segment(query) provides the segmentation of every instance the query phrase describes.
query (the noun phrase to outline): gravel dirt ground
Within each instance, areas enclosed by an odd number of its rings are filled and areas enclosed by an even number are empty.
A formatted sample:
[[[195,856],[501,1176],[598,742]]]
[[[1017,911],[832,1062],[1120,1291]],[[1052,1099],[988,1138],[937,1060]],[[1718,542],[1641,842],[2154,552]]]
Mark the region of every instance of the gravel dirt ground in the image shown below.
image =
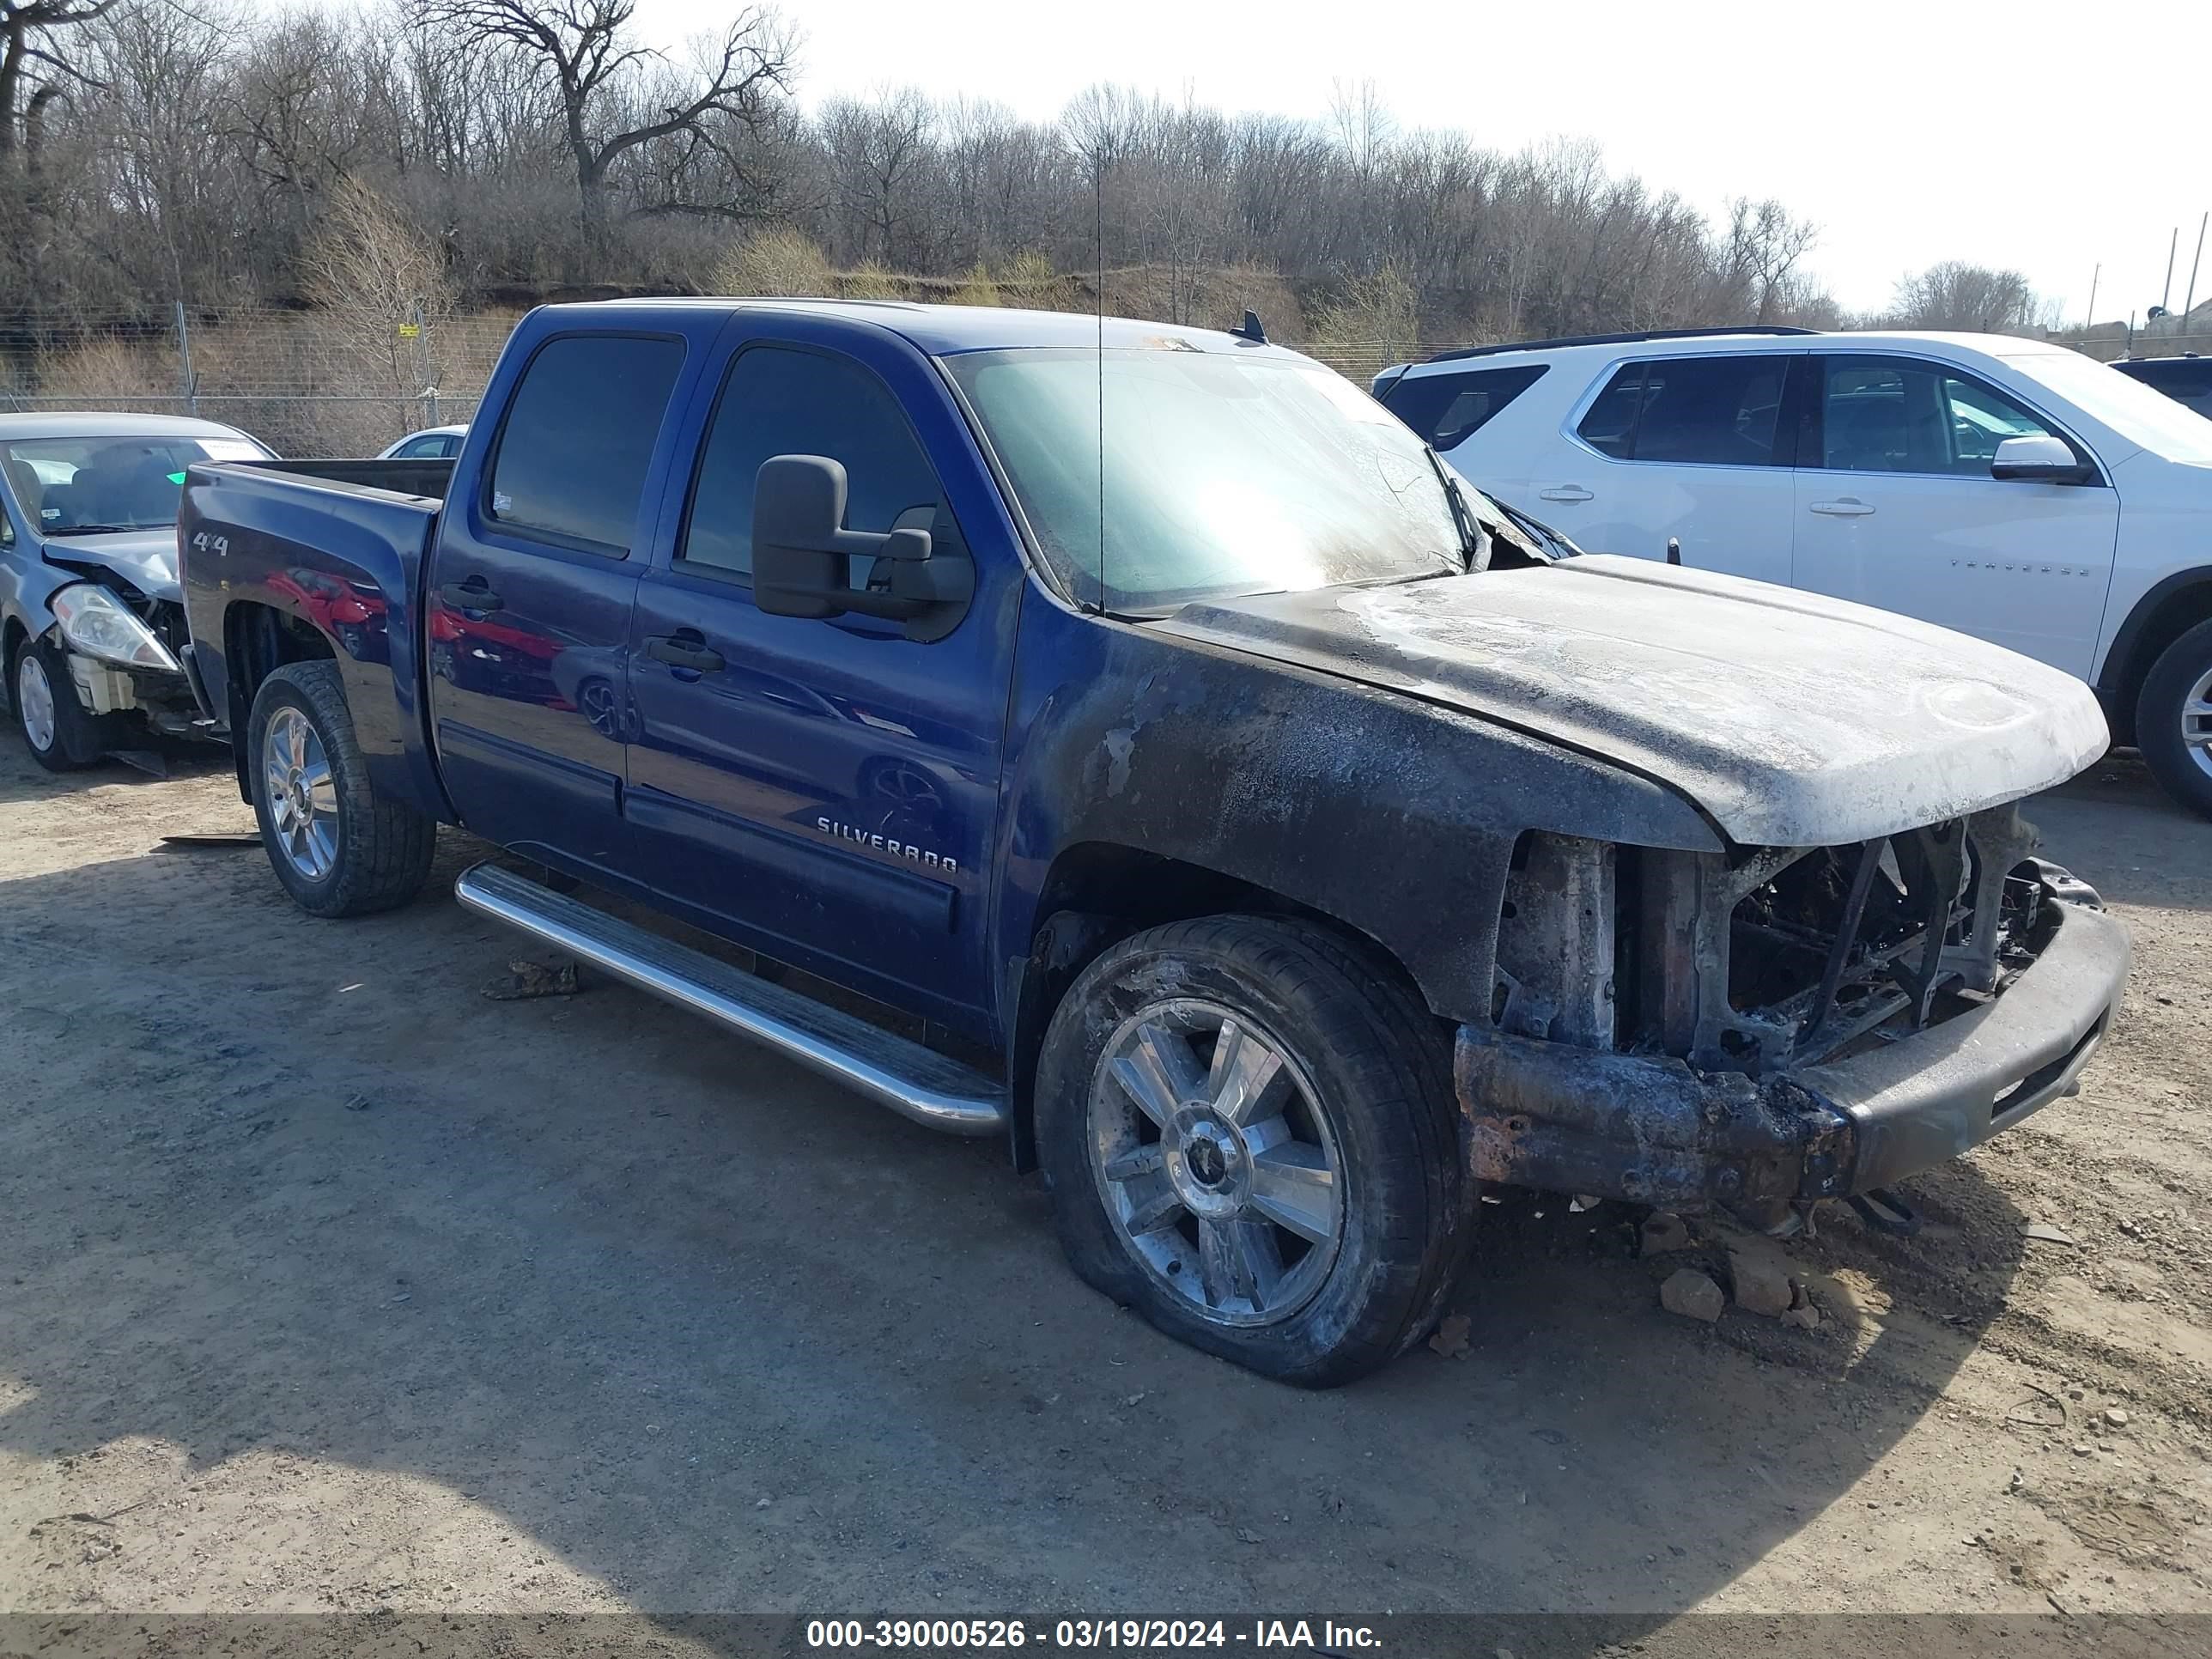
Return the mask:
[[[1294,1393],[1172,1345],[1080,1286],[1061,1266],[1036,1183],[1011,1175],[998,1146],[942,1140],[683,1015],[601,981],[569,1000],[487,1000],[519,943],[443,896],[481,846],[449,831],[432,893],[398,915],[333,925],[295,912],[255,847],[168,847],[163,835],[249,829],[223,762],[204,757],[161,782],[114,767],[54,778],[0,742],[0,1609],[18,1613],[593,1613],[683,1646],[687,1613],[1582,1612],[1656,1621],[1685,1610],[2150,1615],[2166,1640],[2212,1606],[2212,828],[2167,804],[2133,760],[2110,760],[2036,805],[2051,853],[2100,886],[2136,935],[2130,998],[2080,1095],[1909,1189],[1929,1225],[1909,1241],[1870,1233],[1844,1211],[1786,1249],[1824,1316],[1811,1332],[1732,1308],[1711,1327],[1662,1313],[1656,1286],[1676,1267],[1725,1261],[1709,1229],[1681,1255],[1639,1259],[1634,1214],[1516,1196],[1485,1210],[1486,1243],[1455,1304],[1472,1326],[1463,1356],[1420,1349],[1368,1382],[1332,1394]]]

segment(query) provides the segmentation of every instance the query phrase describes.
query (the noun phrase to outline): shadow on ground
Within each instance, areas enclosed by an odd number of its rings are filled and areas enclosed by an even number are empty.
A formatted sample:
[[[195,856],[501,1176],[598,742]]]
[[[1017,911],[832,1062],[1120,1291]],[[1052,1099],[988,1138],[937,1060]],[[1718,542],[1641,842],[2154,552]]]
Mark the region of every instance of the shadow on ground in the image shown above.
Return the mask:
[[[29,789],[48,795],[73,793],[107,786],[157,786],[173,781],[232,774],[234,764],[229,747],[214,743],[152,738],[129,760],[111,754],[83,768],[61,772],[48,772],[33,762],[20,732],[8,721],[8,729],[0,732],[0,748],[7,751],[7,770],[0,778],[0,801],[22,798]]]
[[[2027,814],[2044,833],[2046,855],[2066,864],[2115,902],[2212,909],[2212,822],[2173,801],[2159,787],[2139,757],[2132,753],[2109,755],[2069,783],[2028,803]]]
[[[177,1446],[198,1470],[255,1450],[417,1477],[459,1491],[650,1614],[725,1609],[1591,1611],[1663,1614],[1718,1589],[1848,1490],[1917,1419],[1994,1316],[2017,1261],[2016,1213],[1970,1166],[1954,1166],[1917,1189],[1938,1230],[1911,1246],[1864,1237],[1847,1218],[1811,1254],[1857,1286],[1811,1334],[1733,1311],[1711,1329],[1661,1314],[1655,1285],[1677,1262],[1635,1260],[1632,1216],[1523,1200],[1486,1210],[1483,1252],[1458,1304],[1474,1318],[1474,1352],[1454,1361],[1423,1348],[1359,1387],[1302,1395],[1172,1346],[1082,1287],[1061,1266],[1041,1193],[989,1146],[943,1141],[675,1012],[605,984],[571,1001],[484,1002],[514,943],[440,896],[364,923],[316,924],[283,902],[258,849],[194,858],[137,856],[0,885],[0,1074],[14,1079],[0,1131],[0,1376],[20,1384],[0,1449],[33,1459],[79,1458],[136,1436]],[[451,836],[439,882],[478,849]]]

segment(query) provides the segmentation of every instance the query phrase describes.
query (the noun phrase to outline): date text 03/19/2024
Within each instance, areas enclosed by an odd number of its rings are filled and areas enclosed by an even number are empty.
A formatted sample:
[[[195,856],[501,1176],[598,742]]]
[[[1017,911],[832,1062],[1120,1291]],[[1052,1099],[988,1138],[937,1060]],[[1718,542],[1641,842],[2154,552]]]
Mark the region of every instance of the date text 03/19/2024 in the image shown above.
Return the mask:
[[[951,1650],[1037,1647],[1066,1650],[1128,1650],[1244,1647],[1249,1649],[1331,1653],[1378,1650],[1382,1644],[1372,1626],[1320,1620],[1256,1620],[1237,1625],[1224,1620],[1060,1619],[1049,1624],[1021,1619],[818,1620],[808,1621],[805,1634],[809,1648],[829,1650],[906,1649]]]

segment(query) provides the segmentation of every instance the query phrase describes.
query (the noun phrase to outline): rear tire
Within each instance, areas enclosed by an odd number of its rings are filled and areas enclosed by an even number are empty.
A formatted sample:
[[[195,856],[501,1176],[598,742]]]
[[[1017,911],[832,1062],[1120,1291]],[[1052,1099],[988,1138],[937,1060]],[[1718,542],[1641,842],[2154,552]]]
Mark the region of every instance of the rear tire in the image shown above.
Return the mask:
[[[1429,1330],[1462,1267],[1473,1231],[1473,1194],[1460,1147],[1443,1029],[1413,995],[1318,928],[1274,920],[1222,915],[1151,928],[1109,949],[1078,978],[1054,1016],[1038,1058],[1036,1139],[1063,1247],[1079,1276],[1169,1335],[1273,1378],[1314,1388],[1350,1382],[1405,1351]]]
[[[414,899],[426,878],[435,850],[435,821],[376,793],[368,781],[335,663],[315,661],[283,665],[270,675],[257,693],[244,736],[246,769],[264,848],[280,881],[302,909],[325,918],[362,915],[397,908]]]
[[[114,744],[116,716],[95,717],[82,707],[64,654],[48,641],[25,640],[7,665],[9,694],[17,727],[33,758],[45,769],[58,773],[79,770],[95,763]]]
[[[2166,792],[2179,802],[2212,817],[2212,620],[2187,630],[2161,653],[2146,677],[2138,697],[2136,717],[2136,739],[2148,765]]]

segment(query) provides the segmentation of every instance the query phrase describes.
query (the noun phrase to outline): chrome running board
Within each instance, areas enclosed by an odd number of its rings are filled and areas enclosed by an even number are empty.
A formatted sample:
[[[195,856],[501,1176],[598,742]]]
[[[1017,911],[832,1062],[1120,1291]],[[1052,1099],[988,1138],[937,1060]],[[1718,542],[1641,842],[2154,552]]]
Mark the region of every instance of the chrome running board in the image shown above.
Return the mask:
[[[986,1076],[936,1051],[592,908],[488,862],[465,870],[456,882],[455,896],[465,908],[514,927],[611,975],[782,1053],[800,1064],[929,1127],[978,1137],[1003,1132],[1008,1121],[1006,1091]]]

